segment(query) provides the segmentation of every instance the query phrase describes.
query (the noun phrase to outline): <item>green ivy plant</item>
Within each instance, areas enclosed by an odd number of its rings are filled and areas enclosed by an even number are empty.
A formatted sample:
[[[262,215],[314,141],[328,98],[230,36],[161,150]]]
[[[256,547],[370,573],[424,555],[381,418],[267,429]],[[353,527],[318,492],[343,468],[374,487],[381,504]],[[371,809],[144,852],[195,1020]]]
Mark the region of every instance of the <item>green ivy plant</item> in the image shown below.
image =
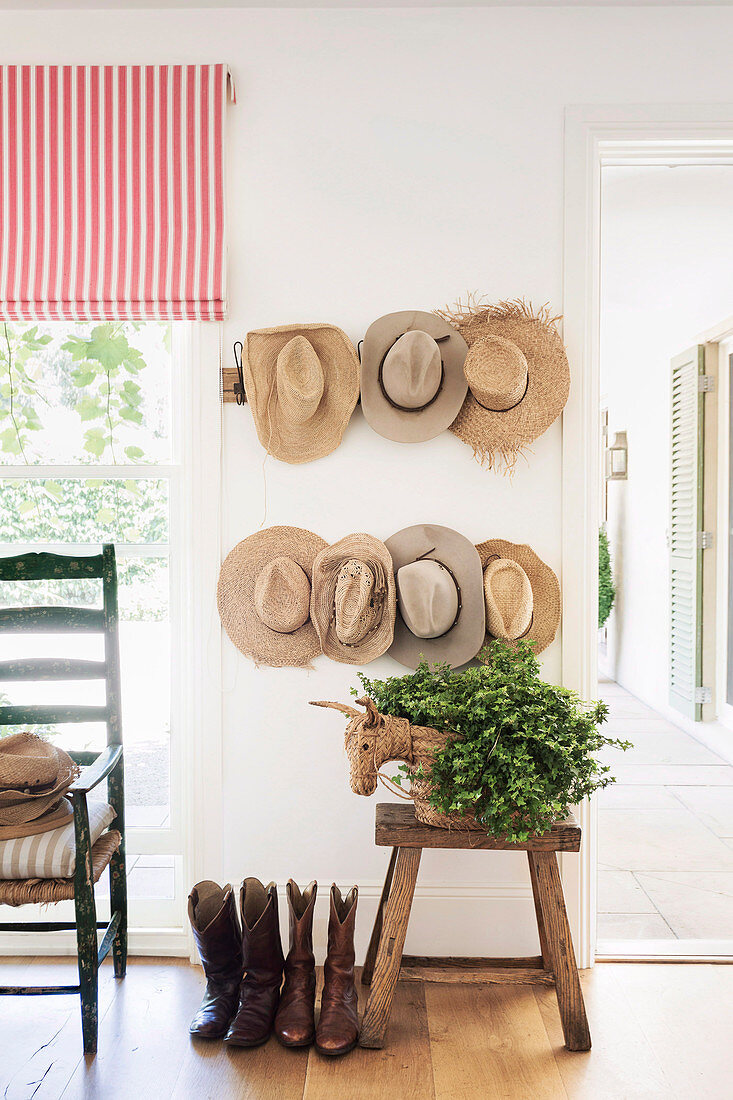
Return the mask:
[[[616,592],[612,574],[608,536],[602,527],[599,531],[599,540],[598,557],[599,567],[598,590],[598,628],[600,629],[607,621],[614,603]]]
[[[529,835],[544,832],[566,815],[570,806],[614,781],[608,766],[599,762],[596,754],[607,746],[627,750],[631,743],[606,737],[600,729],[609,712],[604,702],[586,703],[573,691],[541,681],[532,643],[520,641],[515,648],[496,640],[479,655],[481,664],[456,673],[447,665],[421,663],[415,673],[380,681],[359,674],[363,689],[382,713],[406,718],[412,723],[455,733],[429,764],[418,767],[417,775],[431,784],[430,804],[443,813],[473,814],[490,835],[504,836],[511,841],[525,841]],[[411,768],[402,764],[395,779],[400,784]]]

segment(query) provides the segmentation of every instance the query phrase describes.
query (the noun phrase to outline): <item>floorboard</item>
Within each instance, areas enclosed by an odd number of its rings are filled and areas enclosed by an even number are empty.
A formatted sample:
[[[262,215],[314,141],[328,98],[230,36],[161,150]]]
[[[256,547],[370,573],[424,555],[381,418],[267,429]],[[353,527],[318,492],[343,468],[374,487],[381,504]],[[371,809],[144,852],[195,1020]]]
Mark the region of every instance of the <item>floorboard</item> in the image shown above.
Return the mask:
[[[601,964],[581,976],[594,1045],[590,1053],[572,1054],[565,1050],[553,989],[536,986],[462,986],[400,981],[384,1050],[356,1050],[342,1059],[324,1059],[315,1051],[287,1051],[274,1040],[255,1050],[230,1051],[221,1044],[191,1041],[187,1030],[204,988],[200,969],[175,959],[132,959],[125,982],[117,982],[108,963],[101,970],[99,1053],[95,1059],[82,1057],[78,1001],[74,997],[0,998],[0,1097],[6,1100],[136,1100],[151,1096],[158,1100],[327,1100],[340,1096],[348,1100],[647,1100],[729,1099],[733,1068],[730,1022],[733,1017],[733,967],[704,964]],[[75,964],[69,959],[0,959],[2,981],[57,982],[71,979]],[[366,991],[359,987],[362,1011]]]

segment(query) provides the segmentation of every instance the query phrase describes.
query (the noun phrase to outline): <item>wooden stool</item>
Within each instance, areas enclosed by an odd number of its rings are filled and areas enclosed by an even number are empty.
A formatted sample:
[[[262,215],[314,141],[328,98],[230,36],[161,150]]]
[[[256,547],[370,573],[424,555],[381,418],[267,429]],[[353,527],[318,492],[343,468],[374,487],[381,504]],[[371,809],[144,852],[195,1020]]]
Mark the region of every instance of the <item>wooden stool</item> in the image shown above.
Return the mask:
[[[376,809],[375,844],[393,848],[363,969],[362,983],[371,986],[362,1023],[360,1042],[362,1047],[381,1048],[384,1044],[396,983],[399,977],[438,982],[497,982],[543,983],[555,986],[566,1046],[571,1051],[586,1051],[592,1046],[555,852],[560,851],[579,852],[582,831],[573,820],[555,824],[548,833],[515,844],[478,832],[448,830],[419,824],[411,804],[379,804]],[[527,851],[541,951],[540,956],[526,958],[402,957],[422,848],[476,850]]]

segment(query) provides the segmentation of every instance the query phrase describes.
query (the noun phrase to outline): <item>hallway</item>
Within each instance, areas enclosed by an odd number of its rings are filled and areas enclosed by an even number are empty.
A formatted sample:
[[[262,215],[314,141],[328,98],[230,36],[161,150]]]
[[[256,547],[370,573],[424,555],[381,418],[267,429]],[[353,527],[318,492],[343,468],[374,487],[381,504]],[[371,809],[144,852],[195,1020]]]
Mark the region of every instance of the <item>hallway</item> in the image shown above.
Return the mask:
[[[634,747],[625,753],[610,749],[603,756],[618,781],[599,794],[598,950],[600,955],[632,953],[648,942],[649,953],[681,952],[684,941],[707,941],[689,944],[690,953],[733,954],[733,766],[683,730],[674,726],[614,682],[600,682],[599,695],[611,706],[607,732],[632,742]]]

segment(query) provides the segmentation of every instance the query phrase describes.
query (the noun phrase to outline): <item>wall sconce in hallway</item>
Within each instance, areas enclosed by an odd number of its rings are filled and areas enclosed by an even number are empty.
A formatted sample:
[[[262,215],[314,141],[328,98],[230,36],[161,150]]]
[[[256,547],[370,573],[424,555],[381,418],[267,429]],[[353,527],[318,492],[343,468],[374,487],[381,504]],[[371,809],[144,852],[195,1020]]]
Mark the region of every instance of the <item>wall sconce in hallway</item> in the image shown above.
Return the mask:
[[[628,476],[628,444],[626,431],[615,432],[614,439],[610,446],[605,449],[605,480],[626,480]]]

